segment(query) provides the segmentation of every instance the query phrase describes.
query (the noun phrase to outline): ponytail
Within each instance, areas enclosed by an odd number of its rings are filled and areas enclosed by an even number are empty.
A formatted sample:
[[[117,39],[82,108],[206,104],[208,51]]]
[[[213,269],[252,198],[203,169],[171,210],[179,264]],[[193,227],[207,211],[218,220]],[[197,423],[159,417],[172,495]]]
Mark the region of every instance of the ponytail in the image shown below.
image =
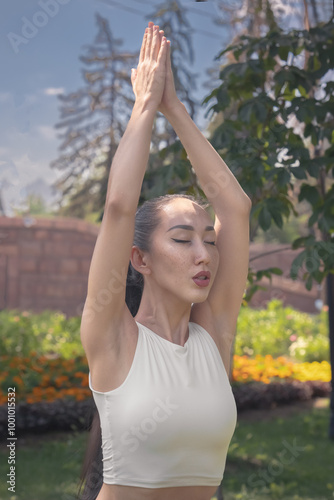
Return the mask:
[[[94,406],[91,425],[89,431],[89,435],[88,442],[80,476],[79,495],[79,500],[95,500],[103,484],[102,441],[100,422],[100,418],[94,401]],[[130,262],[129,264],[126,285],[126,296],[125,301],[133,317],[136,315],[140,304],[143,287],[143,279],[141,274],[134,269]]]
[[[94,402],[94,409],[88,442],[81,473],[81,480],[79,488],[79,500],[95,500],[102,486],[103,482],[102,442],[99,413]],[[167,204],[174,198],[186,198],[206,209],[208,205],[190,195],[176,194],[174,195],[166,195],[146,201],[137,211],[135,221],[135,231],[133,244],[143,251],[149,251],[152,234],[159,224],[159,211],[161,207]],[[143,276],[139,272],[135,270],[130,262],[129,264],[126,283],[126,294],[125,301],[133,317],[136,315],[140,305],[144,284]]]

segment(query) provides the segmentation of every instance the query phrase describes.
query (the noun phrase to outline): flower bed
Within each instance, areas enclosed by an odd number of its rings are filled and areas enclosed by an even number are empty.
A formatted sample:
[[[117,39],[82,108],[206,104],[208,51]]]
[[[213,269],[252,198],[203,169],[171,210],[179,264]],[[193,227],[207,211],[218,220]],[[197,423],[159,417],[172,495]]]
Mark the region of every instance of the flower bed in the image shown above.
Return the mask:
[[[88,384],[88,365],[84,356],[69,360],[54,356],[39,356],[34,352],[28,357],[0,356],[0,433],[6,432],[7,414],[7,392],[9,387],[14,387],[16,395],[16,432],[39,432],[57,430],[87,429],[90,425],[94,404]],[[328,362],[319,362],[294,364],[283,357],[275,359],[271,356],[257,356],[253,359],[235,354],[232,385],[238,411],[253,408],[268,408],[293,401],[310,399],[314,397],[328,396],[330,392],[330,366]]]
[[[68,360],[53,356],[39,356],[34,352],[28,357],[14,357],[4,356],[0,357],[0,405],[6,403],[8,387],[15,387],[16,391],[17,402],[35,403],[43,401],[51,402],[57,400],[68,398],[79,401],[87,399],[92,395],[88,385],[88,367],[86,358],[82,356]],[[234,361],[232,382],[248,382],[253,381],[267,384],[280,380],[290,381],[295,380],[304,381],[308,380],[324,382],[330,382],[331,378],[330,364],[326,361],[309,363],[293,363],[282,356],[275,359],[271,356],[257,356],[253,359],[246,356],[240,356],[234,355]]]
[[[283,357],[274,358],[270,355],[262,356],[255,356],[255,358],[250,358],[246,355],[242,356],[235,355],[233,366],[233,381],[241,382],[258,381],[267,384],[276,379],[292,379],[302,381],[316,381],[331,382],[331,368],[329,362],[325,361],[319,362],[314,362],[294,363]]]
[[[38,356],[34,352],[28,357],[14,357],[4,356],[0,357],[0,404],[5,404],[7,401],[7,395],[8,387],[14,387],[16,394],[16,402],[22,402],[23,401],[30,404],[43,401],[51,402],[57,400],[67,398],[73,399],[79,401],[89,398],[91,394],[88,384],[88,365],[85,357],[83,356],[68,360],[57,357],[47,356]]]

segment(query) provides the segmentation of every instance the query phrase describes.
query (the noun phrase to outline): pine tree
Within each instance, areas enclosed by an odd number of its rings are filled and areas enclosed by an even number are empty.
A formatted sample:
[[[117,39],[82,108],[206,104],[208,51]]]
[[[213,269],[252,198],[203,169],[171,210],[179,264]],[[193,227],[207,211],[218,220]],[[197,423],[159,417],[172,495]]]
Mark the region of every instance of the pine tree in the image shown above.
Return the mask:
[[[61,156],[51,164],[52,167],[64,171],[65,175],[56,182],[56,186],[64,195],[60,207],[60,213],[84,218],[88,213],[100,211],[105,202],[107,183],[111,162],[119,141],[125,130],[131,111],[134,99],[130,78],[130,70],[136,63],[139,55],[121,50],[122,41],[113,37],[106,19],[97,14],[98,33],[93,44],[86,47],[85,53],[80,58],[84,65],[82,73],[85,84],[81,89],[59,97],[61,120],[55,127],[65,131],[62,135]]]

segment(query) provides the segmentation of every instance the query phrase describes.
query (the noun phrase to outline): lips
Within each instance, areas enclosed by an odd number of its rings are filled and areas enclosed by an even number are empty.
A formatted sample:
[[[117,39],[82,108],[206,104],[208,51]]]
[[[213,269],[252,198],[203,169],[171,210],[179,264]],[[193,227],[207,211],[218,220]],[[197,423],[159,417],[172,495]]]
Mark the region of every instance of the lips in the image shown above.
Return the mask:
[[[208,271],[202,271],[198,273],[192,278],[196,285],[200,287],[205,287],[209,285],[210,281],[211,273]]]

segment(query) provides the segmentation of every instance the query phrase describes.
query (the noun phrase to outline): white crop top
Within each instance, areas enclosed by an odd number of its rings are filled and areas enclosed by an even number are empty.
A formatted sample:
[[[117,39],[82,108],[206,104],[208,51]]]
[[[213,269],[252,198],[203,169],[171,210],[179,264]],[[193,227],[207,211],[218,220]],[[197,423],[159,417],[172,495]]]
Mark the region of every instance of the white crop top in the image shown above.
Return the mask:
[[[138,340],[132,365],[125,381],[116,389],[103,393],[92,389],[90,373],[89,382],[101,421],[103,460],[103,483],[153,488],[180,486],[219,486],[224,473],[227,452],[236,424],[237,411],[233,393],[216,343],[205,329],[194,323],[189,322],[189,337],[183,347],[161,337],[148,328],[138,323]]]

